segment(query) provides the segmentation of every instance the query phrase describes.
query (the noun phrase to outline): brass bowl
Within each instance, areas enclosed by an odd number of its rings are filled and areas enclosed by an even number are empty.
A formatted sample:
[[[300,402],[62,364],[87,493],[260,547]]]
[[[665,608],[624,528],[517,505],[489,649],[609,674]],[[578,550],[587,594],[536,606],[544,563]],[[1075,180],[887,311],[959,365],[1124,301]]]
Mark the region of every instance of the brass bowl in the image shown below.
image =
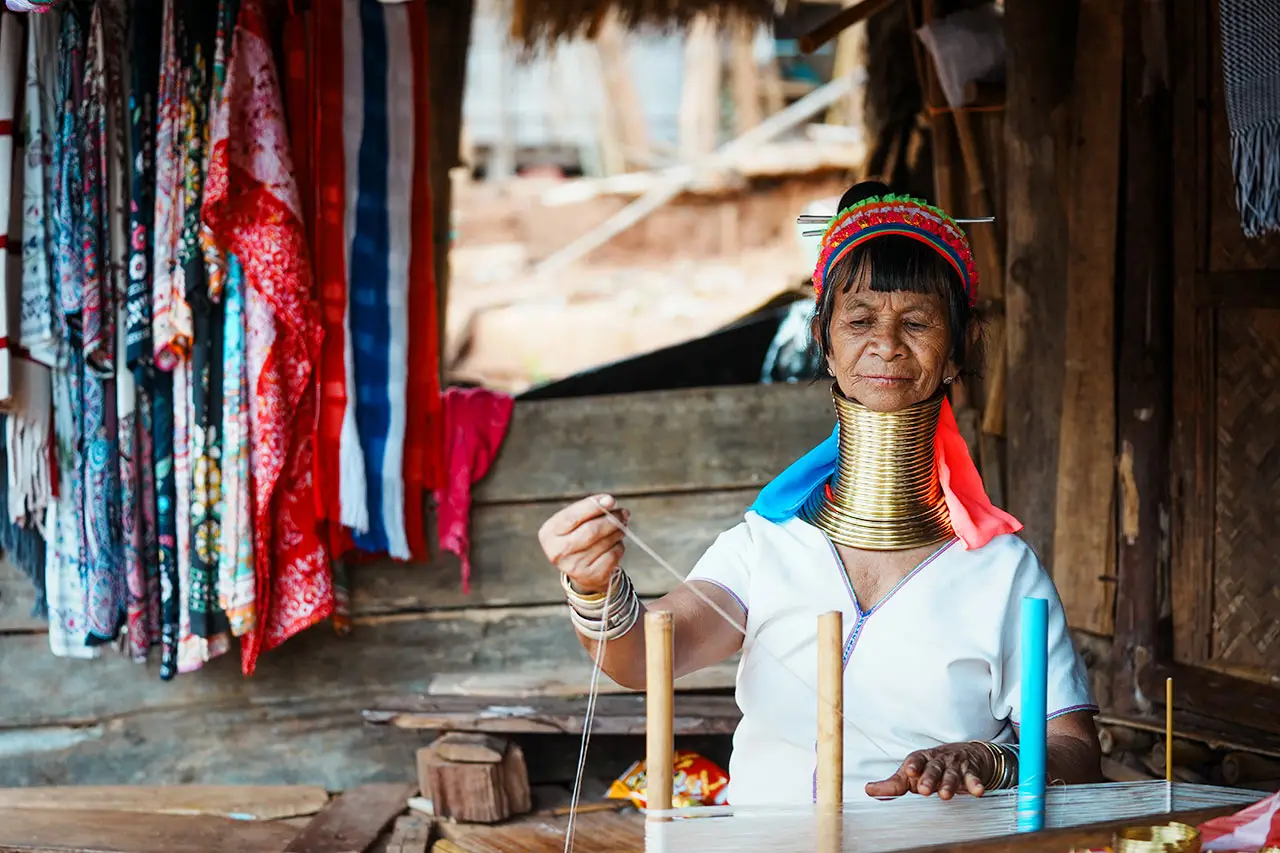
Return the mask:
[[[1161,825],[1129,827],[1116,834],[1114,841],[1114,853],[1200,853],[1201,847],[1200,834],[1196,828],[1182,823],[1173,822]]]

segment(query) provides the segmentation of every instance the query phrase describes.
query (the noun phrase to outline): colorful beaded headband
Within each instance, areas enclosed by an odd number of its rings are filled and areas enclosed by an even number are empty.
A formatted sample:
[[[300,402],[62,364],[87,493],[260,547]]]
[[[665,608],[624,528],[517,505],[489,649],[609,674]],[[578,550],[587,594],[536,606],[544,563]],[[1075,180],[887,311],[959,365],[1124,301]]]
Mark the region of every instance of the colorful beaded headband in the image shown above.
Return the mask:
[[[993,219],[955,220],[940,209],[921,200],[903,195],[887,195],[862,200],[830,218],[811,216],[800,216],[800,223],[829,222],[822,235],[820,255],[812,278],[816,296],[821,297],[825,280],[832,267],[856,247],[876,237],[890,235],[905,236],[931,246],[952,265],[963,283],[971,305],[975,304],[978,281],[978,269],[966,235],[959,226],[958,221],[989,222]]]

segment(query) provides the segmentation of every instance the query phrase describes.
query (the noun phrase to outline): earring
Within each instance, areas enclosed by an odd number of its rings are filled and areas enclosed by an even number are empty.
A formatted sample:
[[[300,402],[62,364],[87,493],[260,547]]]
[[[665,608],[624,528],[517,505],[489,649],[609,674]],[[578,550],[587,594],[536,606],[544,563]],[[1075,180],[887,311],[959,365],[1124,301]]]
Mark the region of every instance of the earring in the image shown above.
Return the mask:
[[[954,377],[947,377],[943,379],[943,385],[950,385],[954,382]]]

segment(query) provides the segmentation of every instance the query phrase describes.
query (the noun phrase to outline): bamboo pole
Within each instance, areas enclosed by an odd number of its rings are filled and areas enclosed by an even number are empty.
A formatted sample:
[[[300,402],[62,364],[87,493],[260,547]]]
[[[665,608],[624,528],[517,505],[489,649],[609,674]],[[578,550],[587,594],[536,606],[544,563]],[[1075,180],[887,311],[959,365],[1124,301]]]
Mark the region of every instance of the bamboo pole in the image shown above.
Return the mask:
[[[817,781],[816,800],[818,808],[820,853],[839,853],[842,847],[843,757],[843,619],[841,611],[831,611],[818,616],[818,651]]]
[[[673,806],[674,718],[673,617],[669,611],[647,611],[645,617],[646,682],[646,806],[649,811],[668,812]],[[658,817],[649,819],[663,820],[667,818]]]

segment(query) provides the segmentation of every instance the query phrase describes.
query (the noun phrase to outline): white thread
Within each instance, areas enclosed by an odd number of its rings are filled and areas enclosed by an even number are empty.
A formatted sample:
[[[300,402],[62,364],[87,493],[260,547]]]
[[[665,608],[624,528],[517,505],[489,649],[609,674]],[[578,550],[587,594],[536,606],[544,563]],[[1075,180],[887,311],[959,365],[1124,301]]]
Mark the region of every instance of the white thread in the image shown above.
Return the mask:
[[[982,798],[959,796],[947,802],[935,797],[909,796],[893,800],[845,803],[842,810],[843,850],[878,853],[930,845],[944,845],[1008,835],[1016,831],[1016,789],[989,793]],[[655,853],[686,850],[743,853],[812,853],[816,848],[820,824],[815,806],[711,807],[650,812],[649,817],[666,817],[672,820],[645,822],[646,852]],[[1245,806],[1264,797],[1264,793],[1156,780],[1142,782],[1052,786],[1046,791],[1046,829],[1073,827],[1112,820],[1158,823],[1160,814],[1226,805]]]
[[[599,686],[599,679],[608,639],[602,624],[602,629],[596,640],[596,649],[584,716],[583,728],[578,763],[571,795],[570,809],[566,826],[564,853],[571,853],[577,813],[585,771],[585,764]],[[614,589],[613,574],[609,576],[603,605],[603,619],[607,619],[610,612],[611,598]],[[621,570],[616,568],[614,572]]]
[[[637,546],[668,572],[683,583],[687,579],[621,522],[598,499],[593,498],[609,520],[623,532],[624,538],[632,540]],[[710,607],[746,639],[746,629],[739,625],[735,619],[707,595],[690,583],[687,587],[693,594]],[[813,695],[822,700],[816,687],[788,666],[782,659],[775,655],[758,640],[752,649],[764,652],[784,671],[791,675],[803,684]],[[906,756],[895,757],[840,711],[842,722],[851,728],[888,759],[903,760]]]

